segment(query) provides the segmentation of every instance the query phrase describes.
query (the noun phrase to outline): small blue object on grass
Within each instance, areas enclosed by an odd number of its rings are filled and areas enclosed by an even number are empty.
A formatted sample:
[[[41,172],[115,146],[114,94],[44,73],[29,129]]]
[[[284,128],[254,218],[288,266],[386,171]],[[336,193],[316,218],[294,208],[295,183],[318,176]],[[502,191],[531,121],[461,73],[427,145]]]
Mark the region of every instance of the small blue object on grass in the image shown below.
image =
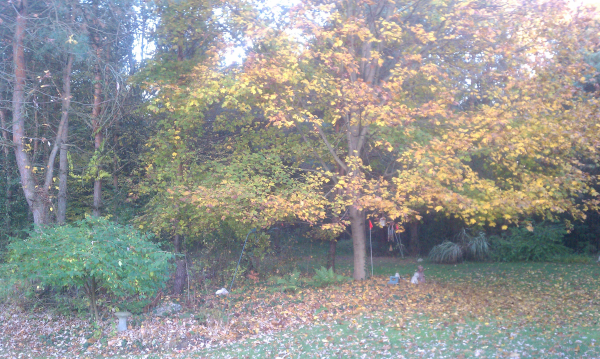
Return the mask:
[[[388,284],[398,284],[399,282],[399,278],[396,276],[390,276],[390,280],[389,280]]]

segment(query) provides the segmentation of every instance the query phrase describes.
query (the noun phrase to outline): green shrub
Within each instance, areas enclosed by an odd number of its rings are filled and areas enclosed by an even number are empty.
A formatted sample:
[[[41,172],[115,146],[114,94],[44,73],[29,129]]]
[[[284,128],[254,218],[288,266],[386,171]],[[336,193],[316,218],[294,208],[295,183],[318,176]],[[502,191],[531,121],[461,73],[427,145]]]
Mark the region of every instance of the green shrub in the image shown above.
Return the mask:
[[[152,300],[148,299],[141,299],[139,300],[135,300],[127,301],[118,305],[119,310],[131,312],[133,314],[141,314],[144,312],[144,308],[150,304]]]
[[[563,241],[566,231],[563,226],[543,223],[534,227],[533,232],[521,227],[510,229],[507,233],[501,236],[495,236],[491,238],[491,256],[493,260],[505,262],[528,261],[542,262],[547,261],[552,261],[558,257],[572,253],[570,249],[563,245]]]
[[[31,296],[34,290],[33,286],[28,282],[19,279],[12,274],[7,265],[0,265],[0,303],[11,303],[15,304],[23,302],[24,299]]]
[[[154,294],[157,289],[163,287],[168,277],[169,261],[172,255],[163,251],[155,244],[151,242],[149,237],[128,226],[120,225],[103,218],[88,217],[72,225],[47,227],[31,232],[29,238],[22,240],[15,240],[9,244],[6,265],[9,272],[18,278],[36,281],[42,285],[49,285],[57,287],[72,286],[83,288],[89,300],[91,311],[97,321],[99,319],[96,299],[97,289],[102,288],[115,295],[122,297],[138,294],[141,298]]]
[[[301,284],[300,273],[296,268],[291,274],[280,277],[271,277],[267,280],[271,283],[279,286],[278,290],[282,292],[294,292],[299,289]]]
[[[321,269],[315,269],[315,275],[309,283],[311,285],[319,287],[327,286],[329,285],[347,281],[351,279],[351,278],[341,275],[334,273],[333,269],[331,268],[328,269],[324,267],[319,268]]]

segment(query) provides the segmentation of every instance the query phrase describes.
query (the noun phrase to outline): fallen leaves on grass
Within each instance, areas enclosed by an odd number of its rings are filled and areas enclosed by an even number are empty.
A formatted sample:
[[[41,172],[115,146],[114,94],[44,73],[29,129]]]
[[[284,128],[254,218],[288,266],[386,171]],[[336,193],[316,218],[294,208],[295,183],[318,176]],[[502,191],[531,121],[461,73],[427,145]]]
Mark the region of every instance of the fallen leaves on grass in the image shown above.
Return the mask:
[[[115,331],[116,319],[103,322],[96,330],[85,321],[42,313],[23,312],[14,307],[0,307],[0,329],[4,332],[0,343],[0,356],[27,356],[82,357],[104,355],[187,352],[218,346],[245,339],[269,336],[283,329],[337,323],[359,330],[363,325],[357,318],[367,317],[379,321],[380,326],[409,335],[413,322],[425,323],[435,329],[476,321],[484,328],[492,323],[508,333],[527,326],[554,329],[567,325],[585,327],[598,325],[600,292],[597,287],[570,277],[546,276],[541,272],[533,272],[522,275],[500,273],[451,282],[435,281],[416,286],[401,280],[399,285],[387,285],[388,278],[375,278],[367,281],[344,283],[334,287],[301,289],[292,294],[271,291],[263,285],[232,293],[226,298],[206,296],[201,307],[188,307],[186,312],[168,318],[144,316],[133,318],[131,329],[121,333]],[[324,337],[323,345],[339,339]]]

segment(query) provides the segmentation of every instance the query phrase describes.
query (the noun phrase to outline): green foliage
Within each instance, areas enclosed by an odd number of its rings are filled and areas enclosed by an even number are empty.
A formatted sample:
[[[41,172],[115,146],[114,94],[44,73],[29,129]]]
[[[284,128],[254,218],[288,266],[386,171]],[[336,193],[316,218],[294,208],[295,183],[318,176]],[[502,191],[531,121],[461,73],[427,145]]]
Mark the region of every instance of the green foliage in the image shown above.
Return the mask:
[[[89,299],[92,309],[96,308],[95,297],[97,288],[103,288],[116,296],[126,296],[138,294],[143,298],[153,293],[164,285],[168,276],[169,262],[173,255],[164,252],[145,235],[128,226],[120,225],[103,218],[88,217],[72,225],[48,227],[31,232],[27,240],[15,240],[8,246],[7,269],[17,278],[32,280],[44,285],[50,285],[58,287],[73,286],[84,288]]]
[[[492,259],[505,262],[524,261],[534,261],[539,262],[552,261],[558,257],[566,255],[570,253],[570,249],[563,245],[563,239],[567,230],[562,226],[543,223],[535,227],[533,231],[523,228],[514,228],[502,236],[494,236],[491,240],[491,253]]]
[[[142,314],[144,310],[145,307],[151,303],[151,300],[147,299],[142,299],[138,300],[135,300],[127,301],[123,303],[118,305],[119,310],[131,312],[133,314]]]
[[[16,303],[22,300],[25,296],[31,292],[31,286],[26,286],[24,282],[18,279],[11,275],[7,269],[7,265],[2,265],[0,268],[0,303],[9,303],[13,302]]]
[[[321,268],[315,269],[315,274],[311,280],[306,281],[306,285],[317,287],[323,287],[338,283],[349,281],[351,278],[334,273],[331,267],[328,269],[322,266]],[[292,273],[279,277],[275,276],[269,278],[269,282],[278,286],[276,290],[283,292],[294,292],[298,290],[303,283],[302,279],[300,277],[300,271],[296,268]]]
[[[282,292],[294,292],[299,289],[302,282],[300,278],[300,271],[296,270],[291,273],[282,277],[270,277],[268,281],[279,286],[278,290]]]
[[[309,283],[310,284],[315,286],[320,287],[326,286],[350,280],[351,278],[341,275],[334,273],[332,268],[326,269],[328,268],[322,267],[315,270],[315,275]]]

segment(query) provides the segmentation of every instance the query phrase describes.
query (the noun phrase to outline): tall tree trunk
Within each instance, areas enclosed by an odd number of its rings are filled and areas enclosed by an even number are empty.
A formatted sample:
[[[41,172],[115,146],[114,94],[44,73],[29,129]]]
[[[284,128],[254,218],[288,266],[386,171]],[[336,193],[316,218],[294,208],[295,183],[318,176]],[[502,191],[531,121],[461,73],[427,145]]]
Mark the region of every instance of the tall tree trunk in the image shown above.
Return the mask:
[[[410,250],[410,254],[414,256],[418,256],[420,251],[419,245],[418,234],[418,221],[415,220],[409,223],[410,237],[410,244],[409,248]]]
[[[95,80],[92,114],[92,129],[94,136],[94,147],[96,155],[100,156],[103,138],[102,133],[101,118],[100,120],[102,90],[100,66],[98,62],[95,67],[94,82]],[[93,216],[100,217],[102,202],[102,181],[99,174],[100,170],[100,163],[94,164],[97,166],[96,171],[96,178],[94,182],[93,201]],[[99,63],[101,56],[101,50],[99,46],[95,46],[97,59]]]
[[[281,254],[281,242],[282,230],[279,228],[274,228],[273,239],[273,247],[275,251],[276,254],[279,255]]]
[[[185,283],[187,278],[186,263],[185,259],[176,259],[176,269],[174,285],[173,290],[174,294],[178,295],[182,294],[185,287]],[[183,240],[184,242],[184,236],[179,234],[175,234],[174,241],[175,252],[178,254],[182,252]],[[183,176],[183,167],[181,162],[178,167],[177,176],[181,180]],[[178,223],[175,228],[176,232],[179,230]]]
[[[332,269],[335,273],[335,263],[336,251],[337,239],[334,239],[330,241],[328,254],[327,265],[327,269]]]
[[[67,156],[68,150],[66,142],[68,141],[68,116],[70,107],[71,95],[71,71],[74,57],[71,53],[68,58],[63,77],[63,91],[61,105],[62,109],[61,118],[63,125],[60,148],[59,161],[59,186],[57,210],[57,222],[63,225],[66,221],[67,193],[68,163],[68,158]]]
[[[68,147],[66,143],[62,143],[61,145],[59,157],[59,189],[58,193],[57,214],[57,221],[60,225],[66,223],[67,199],[67,191],[68,169]],[[66,137],[64,140],[66,141]]]
[[[349,209],[349,214],[352,232],[354,265],[354,269],[353,276],[354,280],[362,280],[366,278],[366,259],[367,249],[366,245],[365,216],[364,212],[351,205]],[[349,129],[346,133],[348,146],[348,157],[353,165],[358,165],[361,161],[361,154],[365,143],[368,130],[368,126],[362,126],[359,115],[354,118],[350,115],[346,115],[346,123]],[[353,177],[363,177],[360,168],[349,167],[347,164],[345,169],[340,163],[340,167]],[[356,203],[360,198],[363,193],[350,193]]]
[[[366,279],[366,239],[365,216],[363,211],[357,209],[353,206],[350,206],[349,213],[352,235],[353,247],[353,259],[354,257],[353,266],[354,266],[353,275],[354,280],[362,280]]]
[[[173,291],[175,295],[181,295],[185,288],[185,284],[187,276],[186,269],[186,263],[185,259],[176,259],[176,270]],[[183,236],[176,234],[174,238],[175,250],[176,253],[181,253],[182,246]]]
[[[174,286],[173,290],[176,295],[181,295],[185,287],[185,283],[187,275],[185,266],[186,264],[185,260],[177,260],[176,265],[177,265]],[[175,234],[174,240],[175,244],[175,253],[181,253],[184,236],[179,234]],[[182,39],[180,39],[180,42],[177,48],[178,52],[178,62],[183,62],[183,50]],[[177,177],[179,181],[183,182],[183,163],[180,162],[177,171]],[[179,230],[178,225],[176,225],[175,229],[176,233]]]
[[[9,134],[7,127],[7,115],[4,107],[4,88],[0,86],[0,125],[2,128],[2,138],[5,143],[2,145],[3,149],[3,162],[4,178],[6,182],[5,197],[5,209],[4,228],[8,236],[11,236],[11,217],[12,191],[12,183],[10,164],[10,149],[9,142],[10,144]]]
[[[118,126],[115,126],[115,131],[113,137],[114,144],[113,167],[112,179],[113,189],[113,213],[114,219],[117,223],[119,222],[118,213],[118,199],[119,195],[118,172],[119,169],[118,164],[119,164],[118,157],[118,133],[119,131]]]
[[[17,10],[16,23],[13,44],[14,81],[13,96],[13,121],[12,126],[15,157],[25,197],[33,217],[34,225],[44,225],[50,221],[49,212],[51,205],[49,194],[53,179],[54,161],[63,138],[64,122],[62,118],[58,128],[53,148],[47,155],[47,164],[45,170],[45,176],[43,184],[39,185],[33,173],[32,162],[29,157],[24,141],[27,138],[25,134],[25,97],[26,75],[26,64],[24,50],[24,40],[26,35],[27,19],[27,0],[13,2],[13,7]]]
[[[14,77],[12,112],[13,119],[12,124],[14,149],[16,162],[19,172],[21,184],[28,205],[33,217],[34,224],[41,225],[47,223],[48,202],[47,189],[43,188],[39,188],[33,175],[31,164],[24,141],[26,139],[25,132],[25,104],[26,66],[24,50],[24,40],[26,35],[27,19],[27,4],[26,0],[12,2],[17,11],[13,42],[13,55]]]

